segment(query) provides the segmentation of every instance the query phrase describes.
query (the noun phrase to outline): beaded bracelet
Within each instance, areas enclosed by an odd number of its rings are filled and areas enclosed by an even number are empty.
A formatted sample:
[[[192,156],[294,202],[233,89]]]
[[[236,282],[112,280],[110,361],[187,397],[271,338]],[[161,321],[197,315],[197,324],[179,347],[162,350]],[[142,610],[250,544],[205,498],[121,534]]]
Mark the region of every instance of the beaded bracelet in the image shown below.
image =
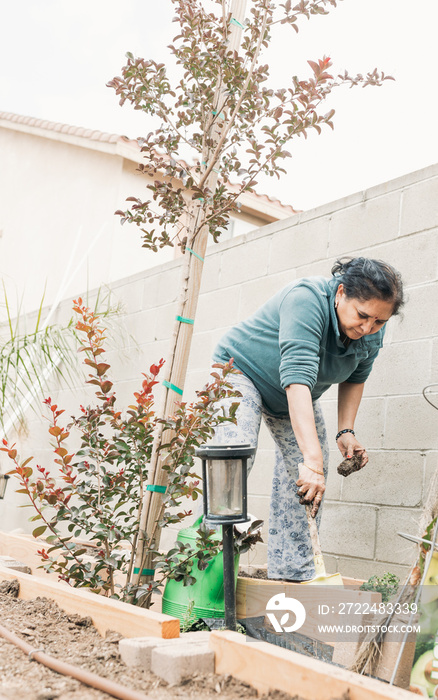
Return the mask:
[[[323,471],[320,471],[315,469],[304,463],[301,464],[313,472],[320,475],[324,475]]]
[[[335,439],[337,441],[341,435],[345,434],[346,433],[352,433],[354,437],[355,435],[355,433],[353,429],[352,429],[346,428],[348,429],[344,429],[338,432]]]

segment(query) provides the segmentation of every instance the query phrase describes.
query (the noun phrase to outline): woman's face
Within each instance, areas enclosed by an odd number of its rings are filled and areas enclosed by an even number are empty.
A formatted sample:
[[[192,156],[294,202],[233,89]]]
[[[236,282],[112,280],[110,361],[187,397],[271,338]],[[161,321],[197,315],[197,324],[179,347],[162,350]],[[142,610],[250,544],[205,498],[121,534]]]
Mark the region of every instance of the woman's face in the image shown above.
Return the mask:
[[[365,335],[369,335],[378,332],[392,315],[393,311],[393,303],[374,298],[364,301],[355,298],[347,299],[342,282],[338,288],[335,299],[336,310],[340,331],[352,340],[356,340]]]

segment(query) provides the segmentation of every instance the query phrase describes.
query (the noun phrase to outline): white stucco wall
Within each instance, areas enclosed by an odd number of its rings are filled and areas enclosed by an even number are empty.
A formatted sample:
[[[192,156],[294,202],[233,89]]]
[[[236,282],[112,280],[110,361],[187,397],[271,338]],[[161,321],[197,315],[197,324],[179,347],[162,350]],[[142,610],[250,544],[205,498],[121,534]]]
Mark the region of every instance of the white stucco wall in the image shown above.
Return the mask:
[[[116,209],[122,208],[128,195],[144,195],[145,189],[140,175],[135,172],[135,164],[115,155],[0,127],[0,149],[2,165],[0,172],[0,271],[12,300],[23,295],[23,308],[30,312],[39,304],[46,285],[46,303],[52,303],[61,288],[62,298],[73,297],[84,290],[107,284],[172,258],[172,251],[163,251],[156,255],[141,248],[139,230],[131,226],[121,227],[119,217],[113,216]]]

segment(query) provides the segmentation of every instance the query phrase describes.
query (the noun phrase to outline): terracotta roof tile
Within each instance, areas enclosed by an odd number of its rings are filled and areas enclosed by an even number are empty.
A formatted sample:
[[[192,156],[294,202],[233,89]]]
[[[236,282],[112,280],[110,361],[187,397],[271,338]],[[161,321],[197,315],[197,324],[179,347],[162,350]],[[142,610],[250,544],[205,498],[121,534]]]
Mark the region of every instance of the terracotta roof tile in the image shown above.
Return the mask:
[[[39,119],[7,112],[0,112],[0,120],[3,120],[21,124],[31,127],[68,134],[96,141],[115,143],[119,141],[128,142],[137,144],[136,140],[128,139],[127,137],[109,133],[61,123],[54,122],[44,119]]]

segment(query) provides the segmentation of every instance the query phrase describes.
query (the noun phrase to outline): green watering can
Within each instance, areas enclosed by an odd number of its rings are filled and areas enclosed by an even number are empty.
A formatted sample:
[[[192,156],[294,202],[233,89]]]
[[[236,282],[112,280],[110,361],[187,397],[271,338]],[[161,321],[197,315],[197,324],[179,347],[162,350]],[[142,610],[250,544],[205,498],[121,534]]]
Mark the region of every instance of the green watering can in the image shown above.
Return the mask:
[[[209,564],[204,571],[199,570],[195,564],[191,573],[196,579],[196,583],[190,586],[184,586],[182,581],[168,580],[164,592],[162,602],[162,612],[178,618],[182,621],[186,621],[187,609],[193,604],[190,616],[191,621],[201,618],[224,618],[223,556],[221,551]],[[180,530],[176,540],[194,546],[197,538],[197,531],[202,523],[203,515],[190,527]],[[239,554],[235,555],[235,582],[237,582]],[[213,541],[222,542],[222,537],[218,532],[212,536]]]

